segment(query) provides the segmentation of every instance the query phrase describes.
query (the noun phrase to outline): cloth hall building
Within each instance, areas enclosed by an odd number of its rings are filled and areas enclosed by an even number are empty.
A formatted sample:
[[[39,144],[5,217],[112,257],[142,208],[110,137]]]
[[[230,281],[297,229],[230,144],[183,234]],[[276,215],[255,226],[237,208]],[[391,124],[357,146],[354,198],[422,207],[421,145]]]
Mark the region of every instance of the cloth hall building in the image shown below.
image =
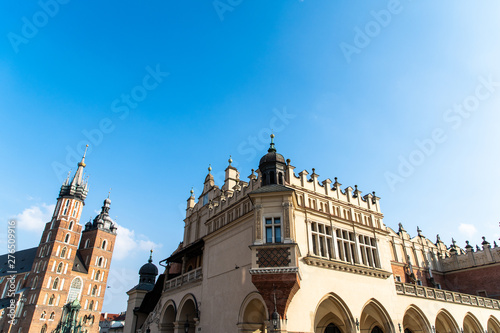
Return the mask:
[[[11,258],[6,255],[0,256],[0,332],[23,333],[79,332],[94,333],[99,332],[99,322],[116,236],[116,225],[109,215],[111,199],[105,199],[100,214],[83,226],[79,223],[88,190],[88,183],[84,180],[85,156],[84,155],[73,178],[68,177],[61,187],[52,218],[45,225],[38,247],[17,251],[13,255],[15,259],[14,267],[8,267]]]
[[[158,271],[151,259],[141,268],[139,284],[130,290],[124,332],[188,332],[325,332],[410,333],[414,332],[445,333],[500,332],[500,248],[483,240],[481,248],[447,246],[439,238],[434,242],[423,236],[421,230],[412,238],[400,223],[397,231],[385,226],[379,198],[373,192],[362,196],[357,187],[344,187],[336,180],[320,180],[314,169],[297,173],[291,163],[278,153],[272,140],[267,154],[262,157],[257,170],[252,170],[247,182],[239,179],[239,171],[229,163],[225,173],[225,182],[220,188],[216,185],[210,168],[204,182],[202,193],[196,199],[193,193],[188,197],[183,239],[177,250],[159,264],[165,267],[157,279]]]

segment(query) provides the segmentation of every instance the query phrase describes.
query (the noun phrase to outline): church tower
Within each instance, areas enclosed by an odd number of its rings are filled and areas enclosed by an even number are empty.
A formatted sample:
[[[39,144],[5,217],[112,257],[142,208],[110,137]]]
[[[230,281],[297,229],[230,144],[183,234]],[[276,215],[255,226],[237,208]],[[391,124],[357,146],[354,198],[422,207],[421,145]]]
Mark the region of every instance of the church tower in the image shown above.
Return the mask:
[[[73,177],[69,175],[61,186],[52,218],[45,226],[30,272],[26,277],[28,290],[23,298],[24,311],[19,329],[23,332],[51,332],[62,323],[63,309],[69,305],[79,310],[79,322],[84,330],[90,333],[99,333],[99,322],[116,234],[116,227],[113,220],[109,217],[110,201],[109,196],[104,202],[101,212],[93,221],[86,224],[83,233],[80,221],[82,211],[88,191],[88,184],[84,178],[85,158],[86,150]]]
[[[267,154],[262,157],[259,163],[259,169],[261,176],[261,186],[271,185],[276,184],[283,185],[284,183],[285,170],[286,166],[284,158],[281,154],[277,153],[274,142],[274,134],[271,134],[271,142],[270,147]]]

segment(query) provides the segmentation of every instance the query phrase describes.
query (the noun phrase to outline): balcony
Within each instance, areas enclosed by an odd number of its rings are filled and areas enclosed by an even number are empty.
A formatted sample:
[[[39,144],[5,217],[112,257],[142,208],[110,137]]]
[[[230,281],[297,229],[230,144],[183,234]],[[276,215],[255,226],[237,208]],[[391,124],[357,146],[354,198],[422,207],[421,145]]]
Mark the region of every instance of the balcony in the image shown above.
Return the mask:
[[[164,291],[165,291],[177,288],[183,285],[185,285],[202,279],[202,267],[190,271],[182,275],[172,279],[166,281],[165,284]]]
[[[482,307],[500,310],[500,301],[498,300],[456,292],[411,284],[396,282],[396,291],[398,295],[402,295],[429,299],[433,299],[439,301],[451,303],[462,304],[471,306]]]

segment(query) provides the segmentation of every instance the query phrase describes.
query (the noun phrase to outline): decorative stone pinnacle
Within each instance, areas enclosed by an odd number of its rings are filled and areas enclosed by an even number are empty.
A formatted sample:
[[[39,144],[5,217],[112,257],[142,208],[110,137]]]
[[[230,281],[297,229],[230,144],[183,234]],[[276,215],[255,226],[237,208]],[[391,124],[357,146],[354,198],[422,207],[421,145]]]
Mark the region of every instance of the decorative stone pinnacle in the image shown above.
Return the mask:
[[[269,147],[268,152],[276,152],[276,150],[274,142],[274,136],[275,138],[274,134],[272,134],[270,135],[271,139],[270,148]]]
[[[230,167],[233,161],[231,157],[231,154],[228,160]]]
[[[150,252],[150,256],[148,262],[151,263],[152,263],[152,257],[153,249],[151,249]]]
[[[194,193],[193,186],[190,191],[191,196],[193,196]]]
[[[210,174],[212,170],[211,164],[210,163],[208,168],[209,174]]]

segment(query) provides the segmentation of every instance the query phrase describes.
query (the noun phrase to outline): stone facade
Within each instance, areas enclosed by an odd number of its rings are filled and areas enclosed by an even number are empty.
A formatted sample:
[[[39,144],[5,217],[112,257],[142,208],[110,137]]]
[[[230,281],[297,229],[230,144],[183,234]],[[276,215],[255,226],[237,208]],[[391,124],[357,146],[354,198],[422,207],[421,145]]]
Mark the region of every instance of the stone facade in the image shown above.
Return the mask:
[[[224,185],[219,188],[215,183],[210,169],[198,199],[192,193],[187,202],[183,242],[171,256],[160,262],[167,267],[152,290],[139,297],[137,293],[130,293],[127,317],[134,315],[139,319],[132,325],[125,325],[124,332],[298,332],[387,332],[439,332],[500,332],[500,301],[486,297],[499,294],[498,284],[488,284],[488,278],[468,279],[469,284],[460,282],[470,274],[491,274],[490,278],[498,275],[497,247],[488,247],[473,253],[474,263],[470,251],[461,249],[455,244],[449,247],[439,240],[434,244],[418,231],[418,236],[411,238],[401,224],[398,233],[384,225],[379,199],[374,192],[362,195],[356,186],[343,188],[337,179],[320,181],[314,169],[296,174],[293,166],[278,153],[272,141],[268,153],[260,160],[259,169],[250,173],[247,182],[240,180],[239,173],[229,162]],[[481,251],[491,251],[491,256],[483,255]],[[486,289],[486,295],[476,293]]]
[[[63,313],[63,306],[70,303],[76,308],[79,308],[78,319],[82,323],[82,332],[99,333],[99,320],[116,237],[116,228],[109,215],[110,202],[109,198],[105,200],[101,212],[94,220],[87,223],[82,227],[80,219],[88,189],[87,183],[83,180],[84,156],[79,164],[76,172],[72,179],[68,178],[61,188],[52,218],[46,224],[38,247],[17,252],[15,274],[11,274],[5,269],[1,270],[0,288],[3,292],[0,302],[2,306],[0,324],[1,331],[21,333],[34,332],[52,332],[60,325]],[[13,301],[14,307],[12,313],[8,306]],[[11,279],[14,280],[15,289],[10,287]],[[7,255],[0,257],[7,263]]]

